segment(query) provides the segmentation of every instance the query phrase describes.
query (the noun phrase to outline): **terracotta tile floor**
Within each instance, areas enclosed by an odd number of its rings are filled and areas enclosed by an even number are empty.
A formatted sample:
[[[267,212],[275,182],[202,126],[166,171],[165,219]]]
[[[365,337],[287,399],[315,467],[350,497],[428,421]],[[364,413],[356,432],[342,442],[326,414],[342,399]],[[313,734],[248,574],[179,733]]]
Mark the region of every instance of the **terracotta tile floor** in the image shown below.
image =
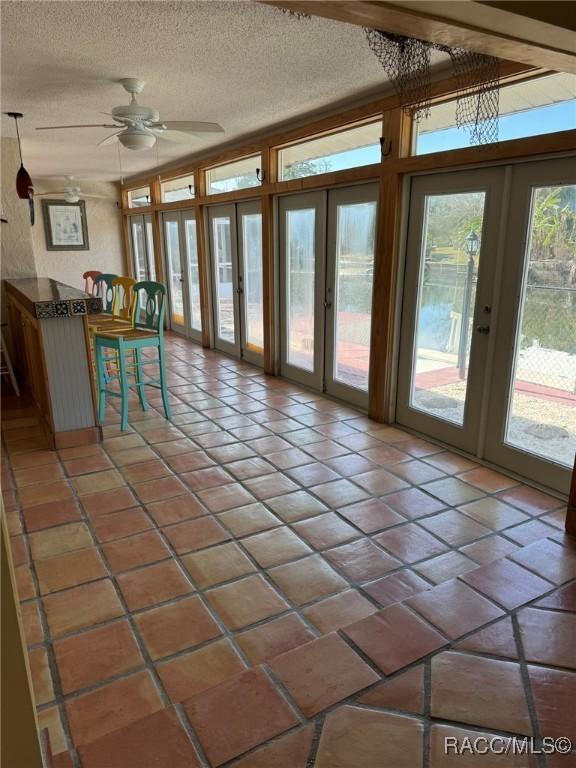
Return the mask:
[[[4,409],[3,489],[41,726],[49,730],[57,768],[189,768],[228,765],[240,768],[397,768],[487,766],[571,767],[576,757],[458,757],[443,754],[445,736],[528,734],[576,737],[576,542],[561,534],[563,502],[393,427],[374,423],[350,408],[170,335],[167,346],[173,424],[166,424],[156,392],[145,414],[133,400],[129,433],[121,434],[116,401],[108,409],[103,443],[49,452],[33,409],[10,400]]]

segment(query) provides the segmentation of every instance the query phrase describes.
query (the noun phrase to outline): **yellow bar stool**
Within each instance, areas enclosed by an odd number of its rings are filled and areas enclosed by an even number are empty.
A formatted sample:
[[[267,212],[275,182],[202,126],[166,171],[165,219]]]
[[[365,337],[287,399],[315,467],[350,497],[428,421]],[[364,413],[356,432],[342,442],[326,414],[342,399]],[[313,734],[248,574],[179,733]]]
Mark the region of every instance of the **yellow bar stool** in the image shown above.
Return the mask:
[[[88,316],[88,326],[92,351],[94,354],[94,338],[97,333],[102,332],[113,333],[131,330],[134,326],[135,317],[137,306],[137,296],[132,289],[136,282],[132,277],[116,276],[110,281],[104,281],[106,288],[107,307],[111,308],[110,314],[106,311],[97,315]],[[118,369],[118,357],[116,353],[105,358],[107,376],[112,377]],[[93,373],[95,376],[95,362],[93,357]],[[110,297],[109,288],[113,291]]]
[[[88,323],[92,334],[100,330],[112,331],[129,328],[133,328],[135,315],[137,306],[137,295],[133,292],[133,287],[136,283],[135,279],[123,276],[118,276],[113,279],[111,283],[113,292],[112,303],[112,311],[110,315],[105,313],[93,317],[97,318],[93,321],[89,315]]]

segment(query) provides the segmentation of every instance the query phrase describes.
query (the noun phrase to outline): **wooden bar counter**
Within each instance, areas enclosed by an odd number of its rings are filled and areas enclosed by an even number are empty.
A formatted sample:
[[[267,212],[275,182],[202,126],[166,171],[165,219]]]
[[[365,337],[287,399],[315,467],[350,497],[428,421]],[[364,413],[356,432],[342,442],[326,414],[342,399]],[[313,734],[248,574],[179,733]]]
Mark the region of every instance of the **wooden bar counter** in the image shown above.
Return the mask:
[[[10,332],[17,374],[20,385],[33,398],[41,413],[48,438],[54,450],[101,441],[101,429],[97,422],[95,389],[91,366],[87,316],[102,311],[102,300],[49,278],[5,279],[6,300],[10,323]]]

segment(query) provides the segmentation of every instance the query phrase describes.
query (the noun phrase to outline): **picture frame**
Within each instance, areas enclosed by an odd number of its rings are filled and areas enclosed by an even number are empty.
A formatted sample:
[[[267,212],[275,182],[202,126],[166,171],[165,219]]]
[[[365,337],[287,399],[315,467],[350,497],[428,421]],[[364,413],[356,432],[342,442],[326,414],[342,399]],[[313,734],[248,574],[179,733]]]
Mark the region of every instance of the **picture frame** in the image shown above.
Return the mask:
[[[66,251],[89,250],[88,231],[85,204],[84,199],[74,203],[69,203],[61,199],[44,199],[42,203],[42,208],[46,245],[46,249],[50,251]]]

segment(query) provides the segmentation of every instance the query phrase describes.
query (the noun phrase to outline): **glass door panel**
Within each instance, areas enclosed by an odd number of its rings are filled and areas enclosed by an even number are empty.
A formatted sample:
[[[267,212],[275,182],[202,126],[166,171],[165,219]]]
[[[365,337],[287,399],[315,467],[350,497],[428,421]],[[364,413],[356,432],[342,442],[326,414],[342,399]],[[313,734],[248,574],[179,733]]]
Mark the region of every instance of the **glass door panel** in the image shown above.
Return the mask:
[[[238,331],[238,297],[236,286],[236,248],[235,205],[230,206],[218,206],[209,209],[209,224],[210,246],[212,258],[213,309],[214,313],[215,343],[216,348],[240,356],[240,339]]]
[[[464,422],[465,403],[468,391],[470,352],[479,264],[483,256],[481,236],[483,227],[486,193],[479,191],[426,196],[416,315],[416,333],[410,395],[410,407],[461,426]]]
[[[144,215],[145,233],[146,255],[146,268],[145,277],[141,278],[144,280],[156,281],[155,253],[154,248],[153,235],[152,218],[150,214]]]
[[[145,238],[143,217],[139,216],[130,217],[130,226],[134,277],[137,281],[141,281],[147,279],[146,275],[147,271],[146,243]]]
[[[324,313],[326,196],[322,191],[281,198],[279,202],[280,234],[280,271],[282,358],[281,367],[283,375],[318,389],[322,389],[323,383],[324,336]]]
[[[527,244],[513,366],[510,403],[506,423],[505,443],[571,469],[576,451],[576,281],[567,280],[574,269],[574,255],[576,251],[576,185],[533,187]]]
[[[201,341],[202,324],[201,313],[201,304],[199,271],[197,237],[197,229],[196,220],[193,213],[184,212],[182,215],[184,227],[187,271],[189,314],[189,326],[191,333],[190,335]]]
[[[286,271],[287,291],[287,363],[310,372],[314,370],[315,306],[314,280],[315,272],[315,209],[307,209],[287,212],[287,267]]]
[[[363,185],[354,188],[330,191],[328,201],[329,208],[328,265],[326,295],[327,318],[326,373],[326,391],[360,405],[367,405],[370,346],[373,274],[378,187],[374,185]]]
[[[496,344],[494,369],[504,372],[492,381],[486,441],[486,458],[543,485],[567,494],[576,448],[576,278],[574,272],[574,255],[576,251],[576,174],[573,164],[564,159],[528,163],[514,167],[511,174],[511,190],[506,232],[501,284],[512,287],[500,299],[498,338],[509,341]]]
[[[264,339],[263,308],[263,271],[262,248],[262,218],[259,202],[255,201],[237,205],[239,240],[239,254],[238,276],[241,305],[242,357],[258,365],[263,365]]]
[[[408,426],[471,452],[476,450],[483,408],[482,400],[489,341],[495,263],[497,251],[504,170],[499,168],[421,177],[412,180],[410,204],[398,381],[397,419]]]
[[[155,273],[154,250],[152,230],[152,219],[149,213],[145,215],[135,215],[129,216],[129,224],[132,255],[132,265],[134,278],[138,281],[151,280],[155,280]]]
[[[175,330],[185,332],[186,326],[184,300],[184,282],[182,266],[182,255],[180,245],[180,219],[179,214],[164,214],[164,234],[166,254],[166,261],[170,310],[170,326]]]
[[[198,274],[198,255],[196,233],[196,223],[194,211],[184,210],[163,213],[164,243],[165,261],[169,298],[169,322],[172,329],[198,341],[202,340],[202,327],[200,293]]]

